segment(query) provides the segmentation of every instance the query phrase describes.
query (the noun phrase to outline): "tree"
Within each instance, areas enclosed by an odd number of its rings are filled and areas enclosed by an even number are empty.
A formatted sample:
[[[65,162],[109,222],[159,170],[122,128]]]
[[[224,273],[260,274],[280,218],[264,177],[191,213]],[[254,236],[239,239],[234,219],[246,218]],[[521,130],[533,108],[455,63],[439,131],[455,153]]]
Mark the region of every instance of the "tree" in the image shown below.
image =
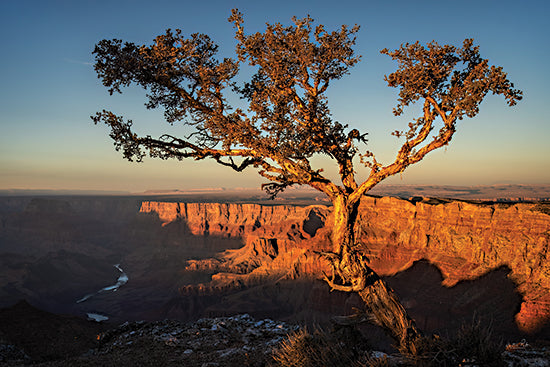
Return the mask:
[[[393,162],[385,165],[377,161],[374,153],[362,147],[367,143],[366,134],[335,121],[331,116],[325,94],[331,82],[343,77],[361,58],[354,53],[355,36],[360,28],[344,26],[330,33],[321,25],[314,26],[311,17],[293,18],[293,25],[268,24],[264,32],[244,34],[242,14],[234,9],[228,21],[234,23],[237,59],[216,59],[217,47],[207,35],[195,33],[186,39],[180,30],[168,30],[149,46],[113,40],[102,40],[95,46],[95,71],[112,94],[131,84],[138,84],[148,91],[147,108],[163,107],[165,119],[170,123],[181,122],[194,128],[192,135],[186,138],[164,135],[158,138],[137,136],[132,130],[132,122],[105,110],[91,117],[95,122],[109,125],[116,149],[121,150],[126,159],[140,161],[147,155],[163,159],[209,159],[240,172],[248,168],[254,169],[269,182],[262,186],[272,198],[290,185],[308,185],[327,195],[334,207],[331,237],[333,251],[321,255],[330,262],[333,272],[324,278],[332,289],[358,293],[365,302],[368,318],[388,330],[403,351],[413,352],[420,333],[394,294],[368,265],[356,242],[355,227],[361,197],[385,178],[404,171],[409,165],[419,162],[431,151],[447,145],[454,135],[458,120],[477,115],[481,103],[489,92],[502,95],[511,107],[522,98],[522,92],[515,89],[501,68],[489,65],[471,39],[466,39],[461,47],[448,45],[408,43],[393,51],[381,50],[398,63],[398,70],[385,77],[388,85],[399,89],[398,102],[393,114],[401,115],[406,107],[417,102],[422,103],[422,115],[409,123],[408,129],[392,133],[404,141]],[[311,166],[310,159],[317,155],[326,155],[338,165],[341,183],[333,182]],[[240,65],[246,63],[254,68],[255,73],[248,82],[239,85],[235,82]],[[357,156],[370,172],[365,182],[357,182],[354,160]],[[249,104],[247,111],[229,105],[227,95],[236,93]]]

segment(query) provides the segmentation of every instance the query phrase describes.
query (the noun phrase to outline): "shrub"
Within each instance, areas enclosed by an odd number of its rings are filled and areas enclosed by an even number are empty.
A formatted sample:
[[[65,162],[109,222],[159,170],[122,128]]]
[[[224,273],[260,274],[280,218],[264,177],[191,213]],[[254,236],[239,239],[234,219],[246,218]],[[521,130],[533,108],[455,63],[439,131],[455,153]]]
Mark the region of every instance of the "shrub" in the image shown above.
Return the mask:
[[[310,333],[306,330],[302,329],[292,334],[274,350],[272,367],[365,367],[413,366],[422,367],[458,367],[475,366],[500,367],[505,365],[502,355],[504,344],[494,341],[491,325],[482,325],[480,321],[475,321],[470,324],[463,325],[454,336],[447,338],[432,336],[421,338],[416,347],[418,352],[414,355],[390,356],[377,358],[372,356],[369,349],[360,333],[354,329],[346,328],[333,332],[328,333],[320,330]]]
[[[419,351],[417,355],[411,356],[407,356],[411,364],[418,366],[439,366],[443,367],[450,366],[469,366],[478,365],[499,367],[504,364],[502,354],[504,348],[503,343],[496,342],[493,337],[491,326],[484,326],[478,320],[472,323],[463,325],[454,337],[446,339],[436,336],[426,337],[422,339],[417,347]]]
[[[273,353],[274,362],[273,366],[284,367],[313,367],[324,366],[329,367],[354,366],[358,367],[364,365],[360,363],[362,351],[358,348],[363,344],[358,338],[357,334],[352,335],[339,333],[328,333],[318,329],[313,333],[309,333],[306,329],[302,329],[289,335],[287,340],[283,341]]]

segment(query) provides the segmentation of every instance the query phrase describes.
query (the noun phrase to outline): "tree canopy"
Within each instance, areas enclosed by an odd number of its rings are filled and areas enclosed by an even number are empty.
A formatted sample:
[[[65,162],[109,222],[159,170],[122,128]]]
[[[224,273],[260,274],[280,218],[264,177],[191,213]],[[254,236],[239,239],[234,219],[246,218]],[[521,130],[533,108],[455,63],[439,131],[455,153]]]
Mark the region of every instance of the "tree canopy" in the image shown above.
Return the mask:
[[[139,136],[132,131],[132,122],[105,110],[92,117],[95,122],[103,122],[110,126],[116,149],[122,151],[125,159],[141,161],[145,155],[164,159],[175,158],[212,159],[237,171],[254,166],[269,182],[264,188],[273,196],[289,185],[298,184],[310,185],[333,198],[344,193],[357,199],[384,178],[404,170],[408,165],[418,162],[430,151],[448,143],[454,133],[457,119],[476,116],[479,105],[487,93],[502,94],[511,106],[521,99],[521,92],[515,89],[500,67],[490,66],[470,39],[465,40],[462,48],[432,42],[425,46],[416,43],[403,45],[395,51],[381,50],[398,62],[398,70],[385,78],[389,86],[399,88],[399,100],[394,112],[398,116],[406,106],[419,101],[423,104],[423,115],[409,124],[409,130],[393,132],[397,136],[403,136],[405,141],[394,162],[385,166],[378,162],[373,152],[359,150],[360,144],[366,142],[366,133],[342,124],[332,118],[328,106],[326,92],[332,81],[342,78],[361,58],[354,53],[355,37],[360,27],[341,26],[339,30],[327,31],[323,25],[315,25],[309,16],[302,19],[293,18],[293,25],[268,24],[264,32],[245,34],[242,14],[234,9],[229,19],[236,30],[236,59],[217,57],[218,46],[206,35],[195,33],[186,38],[181,30],[167,30],[165,34],[156,37],[152,45],[138,45],[116,39],[99,41],[94,50],[96,73],[111,93],[122,93],[122,88],[135,83],[147,90],[147,108],[163,108],[166,121],[173,124],[182,122],[193,127],[195,131],[187,138],[164,135],[157,138]],[[310,158],[316,154],[326,155],[336,161],[342,181],[341,185],[333,183],[310,165]],[[365,183],[356,182],[353,159],[358,153],[371,172]],[[239,85],[236,81],[240,66],[246,63],[256,69],[250,80]],[[248,110],[231,107],[227,97],[234,92],[248,103]],[[441,126],[436,127],[436,118],[441,119]],[[427,138],[433,131],[435,136],[431,141]]]

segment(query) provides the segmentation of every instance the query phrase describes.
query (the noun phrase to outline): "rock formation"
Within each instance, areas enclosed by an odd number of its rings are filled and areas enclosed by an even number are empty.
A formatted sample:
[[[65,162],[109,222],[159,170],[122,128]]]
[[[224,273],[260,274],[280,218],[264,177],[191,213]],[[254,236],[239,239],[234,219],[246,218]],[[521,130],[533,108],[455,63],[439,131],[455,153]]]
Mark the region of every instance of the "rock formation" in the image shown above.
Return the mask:
[[[373,269],[383,276],[393,275],[411,267],[415,261],[425,259],[439,268],[443,277],[443,285],[450,288],[460,282],[479,278],[493,270],[505,267],[511,270],[506,274],[522,297],[521,307],[516,316],[516,322],[520,330],[532,333],[541,329],[550,318],[550,216],[547,204],[516,203],[512,205],[503,203],[489,204],[425,199],[405,200],[388,197],[381,198],[365,197],[360,206],[360,241]],[[198,236],[241,237],[246,245],[241,249],[225,251],[209,259],[188,261],[187,270],[205,270],[216,271],[211,282],[200,286],[201,291],[246,285],[271,278],[321,277],[327,266],[315,253],[331,247],[328,239],[330,207],[316,205],[304,207],[283,205],[265,206],[253,204],[239,204],[143,202],[140,212],[157,214],[163,225],[178,223],[184,224],[189,232]]]

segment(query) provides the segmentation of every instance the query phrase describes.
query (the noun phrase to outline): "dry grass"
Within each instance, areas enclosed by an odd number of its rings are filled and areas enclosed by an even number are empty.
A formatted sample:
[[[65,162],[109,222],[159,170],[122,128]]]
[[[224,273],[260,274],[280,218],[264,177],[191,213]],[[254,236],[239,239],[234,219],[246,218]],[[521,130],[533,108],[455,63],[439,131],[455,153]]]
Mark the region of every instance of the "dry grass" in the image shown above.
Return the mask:
[[[365,365],[360,361],[365,359],[363,350],[366,346],[363,340],[355,330],[349,329],[342,329],[337,332],[328,332],[318,329],[314,332],[310,334],[306,329],[302,329],[289,335],[287,340],[281,343],[279,347],[274,351],[273,356],[274,362],[272,367],[315,367],[319,366],[334,367],[348,366],[353,367],[360,367]]]
[[[418,347],[419,353],[413,356],[407,356],[409,363],[415,366],[439,367],[456,366],[472,366],[476,365],[501,367],[504,363],[502,353],[504,349],[503,343],[495,341],[492,332],[491,326],[483,325],[478,321],[474,321],[473,323],[462,326],[455,336],[447,339],[436,336],[426,337],[422,339]]]
[[[436,336],[426,337],[422,339],[417,347],[419,352],[415,355],[407,355],[376,358],[372,357],[369,349],[361,338],[356,336],[351,338],[345,335],[317,330],[311,333],[303,329],[289,335],[287,339],[274,351],[272,367],[315,367],[320,366],[335,367],[340,366],[363,367],[409,366],[430,367],[484,366],[492,366],[499,367],[505,365],[502,355],[505,345],[494,341],[491,328],[476,321],[471,324],[465,325],[454,336],[447,338],[441,338]]]

